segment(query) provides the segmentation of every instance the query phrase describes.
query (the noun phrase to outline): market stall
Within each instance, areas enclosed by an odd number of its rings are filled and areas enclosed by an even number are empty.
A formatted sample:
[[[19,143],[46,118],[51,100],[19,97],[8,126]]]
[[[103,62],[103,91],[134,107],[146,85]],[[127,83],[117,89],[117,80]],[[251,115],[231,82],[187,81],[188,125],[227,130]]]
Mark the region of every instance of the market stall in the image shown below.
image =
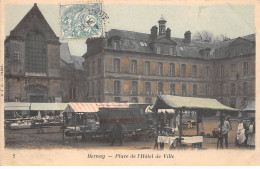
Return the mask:
[[[201,113],[205,113],[210,111],[216,113],[216,111],[220,111],[220,121],[222,121],[223,115],[223,113],[227,114],[231,114],[238,111],[237,109],[234,109],[226,106],[220,103],[215,99],[204,98],[186,97],[179,96],[165,95],[159,95],[152,109],[152,111],[158,114],[158,110],[163,109],[173,109],[179,116],[179,118],[180,124],[182,124],[182,117],[184,112],[189,111],[195,111],[197,115],[197,122],[198,120],[198,114]],[[181,147],[185,142],[185,138],[183,138],[182,131],[182,125],[179,126],[179,136],[175,138],[174,138],[180,146]],[[188,139],[190,143],[201,143],[203,142],[203,138],[201,135],[200,138],[196,137],[195,139],[191,138],[186,138],[186,140]],[[157,134],[159,135],[158,125],[157,123]],[[197,125],[197,136],[198,134],[198,123]],[[220,128],[220,132],[222,132],[222,128]],[[160,141],[159,139],[158,142]]]
[[[243,117],[255,117],[255,101],[250,101],[246,102],[246,104],[240,109],[240,113],[242,114],[239,114]]]
[[[64,126],[66,126],[66,130],[67,131],[63,130],[63,140],[65,134],[68,136],[72,136],[75,138],[80,135],[84,136],[87,134],[95,132],[99,127],[99,122],[97,114],[100,108],[129,108],[130,103],[116,103],[112,102],[110,103],[69,103],[64,112],[63,121]]]

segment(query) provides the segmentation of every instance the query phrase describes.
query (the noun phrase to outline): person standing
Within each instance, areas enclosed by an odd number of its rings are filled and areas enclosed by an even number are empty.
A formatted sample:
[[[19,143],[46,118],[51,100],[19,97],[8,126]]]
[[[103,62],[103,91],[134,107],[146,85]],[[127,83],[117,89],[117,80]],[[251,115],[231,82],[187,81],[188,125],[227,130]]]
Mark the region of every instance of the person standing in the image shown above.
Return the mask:
[[[244,124],[242,119],[240,119],[238,124],[237,135],[236,140],[237,138],[237,143],[239,147],[244,146],[245,146],[246,140],[246,134]]]
[[[119,121],[118,119],[116,122],[116,123],[112,129],[111,133],[112,137],[111,146],[115,144],[114,143],[115,141],[119,141],[121,146],[123,143],[124,134],[124,130],[122,125]]]
[[[220,140],[220,148],[223,148],[223,137],[225,141],[225,146],[228,150],[228,133],[231,129],[230,124],[227,120],[225,117],[225,120],[221,119],[221,121],[218,125],[218,128],[220,132],[222,127],[222,133],[220,133],[220,137],[218,143]]]
[[[248,144],[249,148],[254,148],[255,146],[255,120],[253,116],[251,119],[250,117],[250,123],[248,131],[247,130],[248,135],[247,146]]]

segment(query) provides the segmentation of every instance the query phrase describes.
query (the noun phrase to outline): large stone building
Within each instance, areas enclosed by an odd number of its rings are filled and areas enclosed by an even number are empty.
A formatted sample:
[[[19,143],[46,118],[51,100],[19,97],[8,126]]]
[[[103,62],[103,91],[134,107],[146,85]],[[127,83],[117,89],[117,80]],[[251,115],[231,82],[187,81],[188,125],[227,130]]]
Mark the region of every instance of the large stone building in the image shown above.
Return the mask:
[[[123,102],[137,102],[154,103],[158,94],[166,94],[186,96],[216,98],[224,104],[233,107],[241,107],[246,100],[255,100],[255,36],[254,34],[217,43],[213,43],[196,41],[191,40],[191,31],[184,32],[184,38],[177,38],[171,37],[171,29],[166,28],[166,20],[162,18],[158,21],[159,25],[159,31],[157,26],[153,26],[149,34],[113,29],[106,33],[105,38],[91,39],[86,41],[88,50],[83,56],[85,59],[86,77],[88,85],[86,85],[87,95],[88,100],[110,102],[110,101]]]
[[[85,99],[84,86],[84,79],[80,78],[85,75],[82,64],[85,61],[80,57],[71,56],[67,44],[60,43],[59,39],[55,34],[47,22],[35,3],[32,8],[11,32],[5,41],[5,101],[8,102],[12,101],[29,102],[58,102],[81,101]]]

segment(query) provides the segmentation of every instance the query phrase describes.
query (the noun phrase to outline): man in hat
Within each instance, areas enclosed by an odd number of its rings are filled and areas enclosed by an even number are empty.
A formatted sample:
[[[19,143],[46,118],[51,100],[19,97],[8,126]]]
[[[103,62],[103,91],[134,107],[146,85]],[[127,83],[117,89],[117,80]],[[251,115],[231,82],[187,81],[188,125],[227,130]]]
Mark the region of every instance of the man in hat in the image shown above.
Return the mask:
[[[112,137],[111,146],[115,144],[114,143],[117,139],[120,143],[121,146],[123,143],[124,134],[124,130],[122,125],[119,121],[119,120],[114,121],[116,122],[113,128],[112,127],[111,135]]]
[[[225,119],[224,121],[222,117],[220,124],[219,122],[218,127],[218,128],[220,132],[222,127],[222,133],[220,133],[220,139],[219,137],[220,144],[220,148],[224,148],[222,147],[223,143],[223,137],[225,140],[225,146],[228,150],[228,133],[231,129],[230,123],[228,122],[226,118]]]

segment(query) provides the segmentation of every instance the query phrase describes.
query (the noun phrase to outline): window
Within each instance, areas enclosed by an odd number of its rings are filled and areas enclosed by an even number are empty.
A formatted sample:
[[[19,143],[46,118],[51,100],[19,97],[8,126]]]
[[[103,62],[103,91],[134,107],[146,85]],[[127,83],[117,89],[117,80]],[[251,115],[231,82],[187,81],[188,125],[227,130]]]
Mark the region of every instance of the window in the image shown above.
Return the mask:
[[[163,83],[158,83],[158,94],[163,94]]]
[[[150,63],[151,62],[147,61],[145,63],[145,73],[146,75],[150,75]]]
[[[161,54],[161,46],[157,46],[157,54]]]
[[[174,52],[174,48],[173,47],[169,47],[169,55],[173,55]]]
[[[19,62],[21,61],[21,52],[19,51],[14,51],[13,54],[13,56],[12,60]]]
[[[95,96],[95,83],[93,81],[91,87],[92,85],[92,97]]]
[[[209,77],[210,75],[210,67],[208,66],[206,66],[206,77]]]
[[[98,100],[100,100],[101,94],[101,89],[102,89],[101,85],[101,81],[98,81],[97,86],[97,92]]]
[[[114,97],[114,102],[121,102],[121,98],[119,97]]]
[[[181,76],[184,77],[186,76],[186,64],[181,64]]]
[[[206,91],[205,92],[206,96],[209,96],[210,94],[210,88],[209,84],[206,84],[206,88],[205,86]]]
[[[221,65],[220,70],[220,74],[222,79],[224,76],[224,65]]]
[[[69,98],[72,100],[76,99],[76,87],[72,86],[74,87],[70,87],[69,94]]]
[[[175,64],[174,63],[170,63],[170,74],[171,76],[175,76]]]
[[[87,61],[87,66],[86,71],[87,69],[87,75],[90,75],[90,71],[91,71],[90,67],[90,63],[88,62]]]
[[[236,65],[235,64],[231,64],[231,75],[232,77],[236,77]]]
[[[244,94],[248,94],[248,86],[247,82],[244,82],[243,85],[243,92]]]
[[[131,70],[130,68],[131,73],[137,73],[137,60],[131,60]]]
[[[98,68],[98,73],[101,73],[102,68],[101,63],[101,58],[98,59],[98,63],[97,70]]]
[[[136,81],[132,81],[132,94],[133,94],[137,95],[138,93],[138,82]]]
[[[133,97],[132,99],[132,103],[138,103],[138,98],[137,97]]]
[[[187,95],[187,85],[186,84],[182,84],[182,94],[183,96]]]
[[[235,83],[231,83],[231,95],[235,95]]]
[[[241,106],[245,106],[245,105],[247,101],[247,97],[243,97],[242,101],[241,102]]]
[[[118,58],[114,59],[114,66],[113,64],[114,68],[114,72],[120,72],[120,59],[116,59]]]
[[[96,68],[95,65],[95,60],[92,60],[91,67],[92,65],[92,75],[95,75],[96,71],[95,73]]]
[[[244,62],[243,65],[243,75],[247,75],[248,73],[248,62]]]
[[[119,49],[119,41],[114,41],[113,45],[114,43],[113,49],[116,49],[114,50]]]
[[[193,84],[193,95],[196,96],[197,94],[197,84]]]
[[[171,84],[170,87],[170,95],[175,95],[175,84]]]
[[[230,98],[230,107],[235,108],[236,104],[236,102],[235,98]]]
[[[145,93],[147,94],[151,94],[151,83],[150,82],[146,82],[145,85]]]
[[[163,75],[163,63],[162,62],[158,62],[158,75]]]
[[[223,95],[223,84],[220,84],[219,88],[220,86],[220,90],[218,91],[220,91],[220,95]]]
[[[192,68],[192,73],[193,77],[197,77],[197,65],[193,65]]]
[[[145,103],[151,104],[152,103],[152,99],[150,98],[145,98]]]
[[[47,62],[46,59],[46,41],[44,35],[39,31],[30,31],[26,36],[25,41],[25,45],[26,55],[25,53],[26,59],[25,64],[25,68],[27,72],[42,73],[46,73]]]
[[[114,94],[120,94],[121,90],[120,81],[114,81]]]

